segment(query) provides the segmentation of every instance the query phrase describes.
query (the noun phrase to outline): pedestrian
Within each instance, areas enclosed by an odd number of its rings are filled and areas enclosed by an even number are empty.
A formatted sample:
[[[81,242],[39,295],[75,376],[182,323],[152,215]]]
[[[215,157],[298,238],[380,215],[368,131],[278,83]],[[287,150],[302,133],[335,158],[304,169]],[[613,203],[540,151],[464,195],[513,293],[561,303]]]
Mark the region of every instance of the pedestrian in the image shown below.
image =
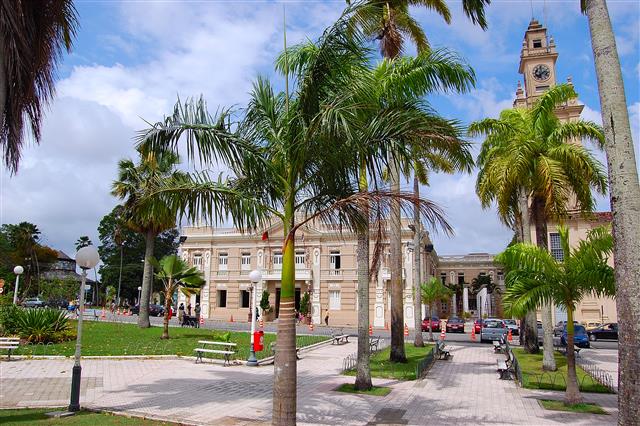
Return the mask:
[[[184,303],[180,303],[178,310],[178,320],[181,325],[183,322],[185,311]]]
[[[114,300],[113,299],[110,306],[110,310],[111,314],[113,314],[115,310],[116,305]]]
[[[187,315],[190,316],[191,316],[192,306],[190,302],[189,303],[187,306]]]
[[[325,321],[325,325],[328,326],[329,320],[329,308],[327,307],[325,316],[324,321]]]
[[[198,328],[199,328],[200,313],[201,312],[200,305],[199,303],[196,303],[194,311],[195,315],[195,323],[196,323],[195,327]]]

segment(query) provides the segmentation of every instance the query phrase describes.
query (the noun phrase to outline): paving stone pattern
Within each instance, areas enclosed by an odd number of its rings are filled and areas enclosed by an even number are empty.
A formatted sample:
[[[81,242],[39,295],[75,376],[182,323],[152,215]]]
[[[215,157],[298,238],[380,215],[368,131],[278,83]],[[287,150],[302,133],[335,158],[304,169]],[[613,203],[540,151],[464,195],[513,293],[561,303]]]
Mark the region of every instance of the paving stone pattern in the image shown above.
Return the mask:
[[[409,382],[375,379],[373,384],[392,387],[392,392],[384,397],[357,395],[334,392],[335,387],[354,379],[339,374],[343,358],[357,349],[354,342],[339,346],[325,346],[303,354],[298,364],[298,420],[299,424],[355,425],[408,424],[412,425],[549,424],[574,424],[578,425],[615,424],[617,420],[616,395],[590,395],[586,398],[597,401],[612,414],[608,416],[568,414],[543,410],[535,398],[562,398],[562,392],[533,392],[517,388],[512,381],[499,380],[496,371],[496,357],[490,345],[451,345],[452,360],[437,362],[424,380]],[[155,360],[119,360],[92,359],[83,361],[83,394],[80,403],[86,407],[200,425],[243,425],[268,424],[271,417],[273,366],[252,368],[241,366],[225,367],[213,363],[195,364],[188,359]],[[0,363],[0,407],[68,405],[72,360],[22,360]]]

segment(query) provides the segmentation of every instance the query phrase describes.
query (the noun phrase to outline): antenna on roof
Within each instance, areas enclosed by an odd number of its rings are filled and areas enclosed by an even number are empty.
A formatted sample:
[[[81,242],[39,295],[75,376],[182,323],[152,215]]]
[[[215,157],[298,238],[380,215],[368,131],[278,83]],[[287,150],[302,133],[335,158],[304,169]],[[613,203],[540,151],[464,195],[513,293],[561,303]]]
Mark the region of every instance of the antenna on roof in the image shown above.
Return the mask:
[[[531,20],[535,19],[534,18],[534,17],[533,0],[530,0],[531,16]]]

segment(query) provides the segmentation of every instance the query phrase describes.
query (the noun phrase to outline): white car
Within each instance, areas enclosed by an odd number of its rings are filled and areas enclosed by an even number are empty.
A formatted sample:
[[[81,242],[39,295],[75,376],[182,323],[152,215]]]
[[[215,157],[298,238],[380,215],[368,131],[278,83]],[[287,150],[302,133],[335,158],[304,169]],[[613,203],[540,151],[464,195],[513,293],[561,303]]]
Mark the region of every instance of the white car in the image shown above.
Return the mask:
[[[483,321],[480,336],[480,341],[483,342],[487,341],[490,342],[500,340],[501,337],[506,334],[508,330],[505,322],[501,319],[492,318],[488,318]]]

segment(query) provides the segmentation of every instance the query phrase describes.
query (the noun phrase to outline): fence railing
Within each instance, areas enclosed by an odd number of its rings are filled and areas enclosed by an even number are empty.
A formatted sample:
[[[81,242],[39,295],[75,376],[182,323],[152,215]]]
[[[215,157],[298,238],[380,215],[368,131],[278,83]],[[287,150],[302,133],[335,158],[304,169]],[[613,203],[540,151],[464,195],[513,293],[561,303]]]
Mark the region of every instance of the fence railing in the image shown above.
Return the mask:
[[[437,356],[438,350],[438,344],[432,347],[425,357],[425,358],[420,361],[416,366],[416,379],[422,378],[424,374],[428,371],[434,362]]]
[[[357,365],[357,352],[349,355],[343,359],[342,368],[342,373],[355,369]],[[378,346],[370,352],[370,355],[373,355],[378,352],[384,349],[388,345],[384,344],[387,342],[383,339],[380,339]]]
[[[617,394],[617,390],[613,379],[609,373],[605,371],[600,368],[594,363],[590,361],[580,358],[576,358],[576,363],[590,376],[596,381],[607,388],[612,392]]]

